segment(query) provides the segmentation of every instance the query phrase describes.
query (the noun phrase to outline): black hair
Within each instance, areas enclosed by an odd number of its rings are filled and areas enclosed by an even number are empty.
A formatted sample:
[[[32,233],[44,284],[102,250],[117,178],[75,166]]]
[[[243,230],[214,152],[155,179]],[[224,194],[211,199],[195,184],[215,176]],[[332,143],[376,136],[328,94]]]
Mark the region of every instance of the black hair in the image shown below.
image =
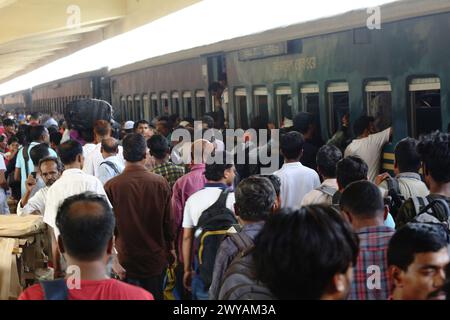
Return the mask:
[[[394,150],[395,156],[395,160],[397,165],[400,172],[418,172],[420,168],[421,161],[420,160],[420,156],[417,151],[417,142],[415,139],[407,137],[396,144],[395,151]]]
[[[209,129],[215,128],[214,127],[214,119],[213,117],[209,115],[206,115],[202,117],[201,121],[206,124]]]
[[[38,165],[39,170],[40,168],[43,163],[50,162],[54,162],[57,166],[57,170],[60,172],[64,171],[63,170],[63,166],[60,160],[56,157],[50,156],[48,156],[41,159],[40,160],[38,164]]]
[[[3,121],[3,125],[4,127],[11,126],[16,126],[15,121],[11,119],[7,118],[6,117]]]
[[[226,152],[217,152],[214,156],[215,158],[219,158],[221,160],[218,162],[210,163],[210,161],[207,161],[207,163],[205,167],[205,173],[204,173],[207,180],[214,181],[219,181],[224,178],[224,171],[233,167],[233,163],[230,163],[229,159],[230,160],[232,156]]]
[[[266,220],[271,213],[276,198],[276,194],[273,186],[270,180],[264,177],[253,176],[245,179],[240,182],[235,191],[235,197],[236,201],[235,204],[239,210],[239,216],[243,219],[249,221],[257,221]]]
[[[438,183],[450,183],[450,134],[445,133],[435,132],[422,138],[417,147],[417,150],[425,166],[425,169],[430,176]]]
[[[95,138],[93,129],[87,129],[79,131],[81,136],[86,143],[90,143],[94,142]]]
[[[448,235],[444,225],[427,223],[408,223],[397,230],[390,240],[388,248],[387,257],[388,266],[394,265],[406,271],[415,258],[415,254],[431,252],[437,252],[448,245]]]
[[[336,178],[336,168],[337,164],[342,158],[342,152],[336,146],[330,145],[323,145],[318,151],[316,156],[316,160],[318,169],[323,176],[327,178]]]
[[[380,214],[384,214],[384,203],[382,195],[378,187],[374,184],[368,181],[357,181],[348,185],[343,192],[340,199],[340,208],[351,213],[352,215],[363,218],[374,218]]]
[[[14,137],[17,138],[18,141],[20,145],[26,145],[27,143],[27,135],[25,131],[18,131]]]
[[[61,144],[57,147],[57,151],[58,155],[61,160],[61,162],[65,165],[71,164],[75,162],[78,155],[83,155],[83,151],[82,146],[78,141],[74,140],[69,140],[62,144]]]
[[[39,140],[42,136],[48,132],[44,125],[38,125],[36,126],[32,126],[29,130],[29,137],[31,142],[34,142]]]
[[[350,183],[362,180],[367,180],[368,170],[368,166],[363,159],[355,156],[350,156],[341,160],[337,164],[336,171],[336,175],[337,181],[341,188],[346,188]]]
[[[50,137],[51,135],[52,134],[58,132],[59,132],[58,129],[58,127],[53,125],[52,125],[47,128],[47,129],[49,133]]]
[[[295,131],[291,131],[281,136],[280,141],[280,147],[281,151],[286,159],[291,160],[299,159],[303,150],[304,143],[304,139],[301,133]]]
[[[271,182],[276,194],[276,196],[278,196],[280,195],[281,187],[281,179],[277,176],[273,174],[271,175],[254,175],[254,177],[262,177],[266,178]]]
[[[86,192],[66,198],[58,209],[56,220],[56,225],[60,232],[65,249],[69,255],[81,261],[94,261],[102,257],[107,247],[108,243],[112,238],[115,225],[115,219],[111,209],[105,197],[90,192]],[[93,207],[85,206],[88,204],[96,204],[102,209],[87,210]],[[76,211],[71,208],[78,204]]]
[[[125,160],[129,162],[138,162],[143,160],[146,156],[147,148],[145,139],[142,135],[135,133],[130,133],[124,137],[123,142],[123,155]]]
[[[369,128],[370,124],[370,123],[374,122],[374,118],[373,117],[364,115],[355,120],[354,125],[353,123],[353,128],[355,136],[357,137],[363,134],[365,130]]]
[[[62,134],[59,132],[52,132],[50,135],[50,142],[55,144],[57,147],[60,143],[62,138]]]
[[[136,130],[139,126],[141,124],[145,124],[149,126],[150,126],[149,122],[145,120],[140,120],[136,122],[135,121],[133,129]]]
[[[320,205],[302,207],[298,210],[283,210],[275,215],[270,215],[263,228],[255,240],[255,247],[253,255],[257,278],[267,285],[276,298],[283,300],[304,300],[321,299],[333,277],[338,273],[346,273],[349,267],[356,264],[358,252],[358,239],[348,222],[345,221],[337,211],[328,206]]]
[[[19,137],[18,139],[17,135],[16,135],[12,136],[12,137],[8,139],[8,145],[10,145],[15,142],[19,143],[20,145]]]
[[[311,125],[315,123],[314,115],[310,113],[306,112],[300,112],[294,117],[293,122],[293,129],[303,134],[307,133]]]
[[[38,112],[33,112],[32,114],[31,112],[30,119],[36,120],[39,120],[40,116],[40,113]]]
[[[39,162],[42,158],[48,157],[50,154],[49,150],[49,146],[45,143],[41,143],[41,144],[36,145],[30,149],[29,154],[34,166],[38,166]]]
[[[167,155],[170,149],[168,139],[161,135],[153,135],[149,140],[148,138],[147,145],[148,147],[151,155],[158,159],[164,159]]]

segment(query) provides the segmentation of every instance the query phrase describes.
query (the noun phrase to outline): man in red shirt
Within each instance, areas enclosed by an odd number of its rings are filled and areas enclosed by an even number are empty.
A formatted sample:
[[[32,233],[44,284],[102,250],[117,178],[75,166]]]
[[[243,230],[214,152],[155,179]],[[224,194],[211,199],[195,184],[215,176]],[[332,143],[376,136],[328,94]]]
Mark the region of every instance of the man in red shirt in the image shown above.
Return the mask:
[[[153,295],[141,288],[116,280],[108,278],[107,266],[113,250],[113,232],[115,224],[115,219],[111,209],[103,196],[88,192],[67,198],[58,209],[56,224],[61,233],[58,239],[59,249],[64,256],[68,266],[68,270],[77,270],[72,275],[68,275],[65,281],[55,289],[51,290],[49,286],[43,283],[35,285],[27,289],[20,295],[19,300],[153,300]]]

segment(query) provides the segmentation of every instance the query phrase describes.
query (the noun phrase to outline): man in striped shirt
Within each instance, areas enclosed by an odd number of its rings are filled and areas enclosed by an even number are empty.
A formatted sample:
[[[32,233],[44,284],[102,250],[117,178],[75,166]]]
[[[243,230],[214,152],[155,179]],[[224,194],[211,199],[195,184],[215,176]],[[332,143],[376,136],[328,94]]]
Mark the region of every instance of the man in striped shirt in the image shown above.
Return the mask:
[[[352,285],[352,289],[349,298],[351,300],[387,300],[389,296],[390,285],[388,275],[387,256],[388,244],[395,230],[384,225],[384,221],[388,214],[388,209],[384,205],[381,193],[376,185],[367,181],[359,181],[351,184],[345,189],[341,196],[340,205],[343,214],[348,218],[360,240],[357,262],[354,268],[354,277]]]

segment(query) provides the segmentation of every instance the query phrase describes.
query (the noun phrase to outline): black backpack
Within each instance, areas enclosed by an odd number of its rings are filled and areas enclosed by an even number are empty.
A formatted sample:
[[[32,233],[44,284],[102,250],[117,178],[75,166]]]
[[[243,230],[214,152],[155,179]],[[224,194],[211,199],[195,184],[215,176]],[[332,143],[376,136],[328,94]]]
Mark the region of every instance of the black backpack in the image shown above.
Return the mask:
[[[393,217],[395,219],[396,219],[398,211],[405,201],[406,200],[402,194],[401,194],[398,180],[395,178],[387,178],[386,181],[388,188],[388,199],[389,211]]]
[[[199,219],[195,232],[194,244],[195,256],[198,267],[198,272],[205,285],[205,288],[209,288],[211,284],[216,255],[220,245],[232,225],[237,223],[236,217],[232,211],[226,207],[226,202],[229,192],[228,190],[223,190],[217,201],[211,206],[203,212]]]
[[[100,120],[105,120],[111,122],[112,118],[113,110],[111,105],[107,102],[102,100],[92,99],[81,99],[83,100],[78,100],[68,103],[65,109],[64,116],[70,129],[74,129],[80,131],[88,130],[92,130],[94,126],[95,121]]]
[[[233,260],[227,270],[223,278],[219,294],[219,300],[273,300],[275,299],[270,290],[257,279],[254,270],[254,266],[252,254],[254,247],[253,240],[244,233],[242,232],[230,235],[231,239],[239,249],[239,252]]]
[[[427,197],[417,197],[411,198],[415,207],[416,215],[413,220],[414,222],[429,223],[437,223],[442,224],[446,226],[448,231],[450,228],[450,207],[446,200],[442,199],[434,199],[429,196]]]

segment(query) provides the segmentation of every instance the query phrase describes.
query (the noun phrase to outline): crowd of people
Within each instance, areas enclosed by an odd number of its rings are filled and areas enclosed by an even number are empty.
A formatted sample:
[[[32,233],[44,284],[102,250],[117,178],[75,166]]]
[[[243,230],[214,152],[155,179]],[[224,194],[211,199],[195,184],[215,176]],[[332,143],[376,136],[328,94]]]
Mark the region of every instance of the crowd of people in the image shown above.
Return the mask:
[[[279,141],[269,140],[267,144],[276,144],[280,166],[270,175],[260,175],[265,164],[248,162],[248,158],[258,157],[261,150],[271,149],[266,145],[258,146],[255,153],[250,147],[251,141],[230,149],[220,135],[213,134],[201,139],[193,139],[195,130],[223,129],[215,114],[203,116],[198,128],[192,119],[181,120],[177,115],[163,116],[152,121],[126,121],[118,133],[109,120],[97,120],[91,130],[75,134],[60,115],[4,114],[1,128],[0,189],[0,214],[9,214],[11,206],[18,216],[41,215],[50,230],[52,265],[56,279],[67,277],[68,266],[80,267],[81,288],[67,288],[64,280],[54,280],[61,285],[49,287],[45,282],[28,287],[19,299],[51,299],[53,294],[61,299],[189,299],[199,300],[280,299],[331,299],[370,300],[445,299],[447,295],[447,271],[450,261],[449,249],[450,201],[450,134],[437,132],[415,139],[406,137],[395,144],[394,175],[380,172],[383,147],[392,140],[393,129],[377,130],[371,117],[363,116],[355,120],[351,129],[346,115],[341,128],[326,144],[319,142],[315,120],[311,114],[301,112],[292,119],[292,127],[281,129]],[[239,148],[245,149],[245,163],[240,163],[234,153]],[[175,129],[182,129],[193,134],[178,139]],[[266,123],[262,128],[273,130]]]

